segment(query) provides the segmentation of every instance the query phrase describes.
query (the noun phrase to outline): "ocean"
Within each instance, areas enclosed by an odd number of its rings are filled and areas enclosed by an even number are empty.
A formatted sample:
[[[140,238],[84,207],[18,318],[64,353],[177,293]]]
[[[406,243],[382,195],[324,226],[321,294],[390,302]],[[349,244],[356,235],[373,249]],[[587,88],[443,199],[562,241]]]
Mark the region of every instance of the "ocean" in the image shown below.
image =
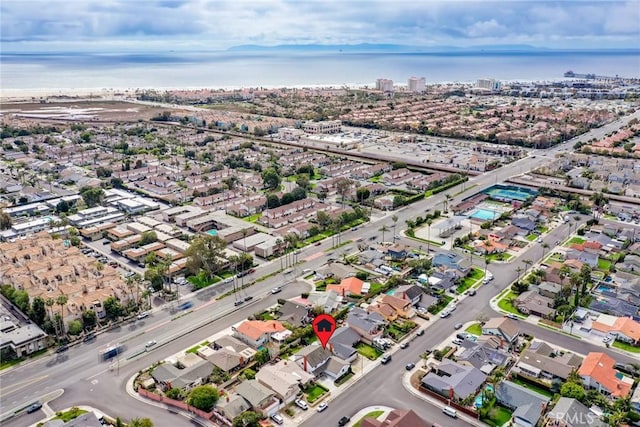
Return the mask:
[[[454,82],[472,82],[480,78],[493,78],[503,81],[526,81],[561,80],[565,71],[572,70],[577,73],[640,78],[640,53],[636,51],[603,51],[581,52],[571,51],[475,52],[461,51],[441,53],[295,53],[191,52],[96,54],[63,53],[43,54],[0,53],[0,87],[4,93],[23,90],[78,89],[193,88],[290,87],[315,86],[372,86],[377,78],[390,78],[397,84],[405,84],[410,76],[426,77],[427,83]]]

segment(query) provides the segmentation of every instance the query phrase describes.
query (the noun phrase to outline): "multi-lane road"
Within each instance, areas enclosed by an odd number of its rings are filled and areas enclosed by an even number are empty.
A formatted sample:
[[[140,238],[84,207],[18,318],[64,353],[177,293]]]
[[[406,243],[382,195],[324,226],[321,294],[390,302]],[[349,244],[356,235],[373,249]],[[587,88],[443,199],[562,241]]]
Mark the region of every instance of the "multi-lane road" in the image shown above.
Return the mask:
[[[53,390],[64,389],[65,393],[49,405],[55,410],[80,404],[91,405],[107,413],[125,418],[150,417],[158,427],[188,425],[190,421],[160,408],[139,402],[126,394],[125,385],[128,378],[153,363],[192,345],[275,303],[276,297],[287,298],[309,290],[309,284],[288,280],[285,275],[279,274],[253,285],[247,292],[255,297],[250,305],[233,307],[233,297],[216,301],[214,290],[207,289],[188,297],[195,304],[189,312],[175,312],[169,307],[154,312],[152,316],[100,335],[96,341],[75,346],[61,355],[53,354],[0,373],[1,393],[0,414],[26,405]],[[535,245],[512,263],[489,265],[496,278],[490,285],[481,286],[476,296],[459,302],[459,308],[449,318],[439,321],[423,336],[416,339],[408,349],[398,352],[391,363],[376,368],[350,388],[348,394],[335,399],[321,417],[315,414],[304,424],[311,426],[331,425],[344,415],[349,415],[366,406],[380,404],[395,407],[416,409],[424,419],[445,421],[439,410],[407,392],[401,382],[405,363],[417,361],[424,350],[432,348],[451,334],[453,323],[475,320],[480,313],[492,314],[488,300],[515,280],[517,268],[523,259],[538,260],[542,254],[540,247]],[[546,163],[557,154],[566,151],[578,140],[585,141],[616,129],[640,113],[636,113],[549,150],[536,150],[530,156],[496,170],[470,179],[469,183],[451,189],[446,193],[457,194],[456,201]],[[594,350],[610,352],[586,342],[571,339],[560,334],[522,322],[522,330],[577,352],[584,353]],[[318,246],[311,246],[301,250],[297,260],[304,262],[292,276],[303,268],[316,269],[333,257],[330,238]],[[445,195],[439,194],[395,212],[400,227],[407,220],[440,207]],[[388,216],[343,234],[342,240],[366,239],[379,235],[378,229],[383,225],[392,226]],[[127,347],[117,363],[103,363],[98,360],[98,350],[113,342],[121,342]],[[568,225],[564,223],[544,238],[550,246],[568,235]],[[42,414],[35,413],[5,422],[7,426],[24,426],[38,421]],[[265,276],[280,269],[280,263],[276,261],[259,267],[253,278]],[[157,340],[159,345],[144,353],[144,343],[151,339]],[[284,292],[274,296],[269,291],[273,286],[284,285]],[[632,359],[615,353],[616,359],[624,362]],[[445,424],[451,425],[452,420],[447,418]]]

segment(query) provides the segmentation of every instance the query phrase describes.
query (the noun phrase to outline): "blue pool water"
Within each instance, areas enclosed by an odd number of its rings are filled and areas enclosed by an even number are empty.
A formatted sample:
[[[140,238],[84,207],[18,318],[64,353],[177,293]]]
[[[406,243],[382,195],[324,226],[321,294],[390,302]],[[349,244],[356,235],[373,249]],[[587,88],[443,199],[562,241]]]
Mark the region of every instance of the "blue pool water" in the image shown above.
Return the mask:
[[[217,234],[217,230],[213,229],[208,231],[207,230],[207,234],[214,236],[218,235]]]
[[[481,391],[476,397],[474,403],[476,408],[481,408],[482,406],[483,397],[484,391]],[[493,385],[488,384],[487,386],[486,384],[485,390],[487,390],[491,392],[493,392]]]
[[[494,219],[499,217],[500,213],[495,211],[479,208],[474,210],[470,217],[473,218],[479,219],[485,221],[494,220]]]
[[[596,288],[598,292],[604,292],[611,291],[611,288],[604,286],[599,286]]]

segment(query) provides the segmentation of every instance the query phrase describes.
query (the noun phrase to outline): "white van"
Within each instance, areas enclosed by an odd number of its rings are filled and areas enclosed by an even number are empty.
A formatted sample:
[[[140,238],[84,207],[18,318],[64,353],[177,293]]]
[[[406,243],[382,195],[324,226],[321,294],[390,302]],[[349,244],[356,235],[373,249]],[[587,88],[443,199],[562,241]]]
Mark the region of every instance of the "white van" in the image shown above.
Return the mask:
[[[457,411],[451,407],[449,406],[445,406],[447,407],[444,407],[442,412],[447,415],[453,418],[457,418]]]

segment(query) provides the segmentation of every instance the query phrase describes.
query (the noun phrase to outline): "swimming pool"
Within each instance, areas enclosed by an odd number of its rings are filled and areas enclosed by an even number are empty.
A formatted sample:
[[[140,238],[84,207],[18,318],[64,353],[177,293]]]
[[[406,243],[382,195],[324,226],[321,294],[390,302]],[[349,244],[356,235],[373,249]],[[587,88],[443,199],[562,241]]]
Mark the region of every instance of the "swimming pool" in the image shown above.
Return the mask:
[[[484,391],[481,391],[476,397],[474,403],[475,407],[477,408],[481,408],[482,406]],[[494,390],[493,385],[488,384],[487,386],[486,384],[485,390],[487,390],[493,393]]]
[[[477,208],[471,213],[469,217],[479,219],[485,221],[490,221],[495,219],[499,217],[500,213],[492,210]]]
[[[597,287],[596,290],[601,293],[604,292],[611,292],[612,290],[612,288],[605,286],[600,285],[600,286]]]
[[[217,230],[213,229],[212,230],[208,230],[207,233],[208,234],[212,236],[216,236],[217,234]]]

